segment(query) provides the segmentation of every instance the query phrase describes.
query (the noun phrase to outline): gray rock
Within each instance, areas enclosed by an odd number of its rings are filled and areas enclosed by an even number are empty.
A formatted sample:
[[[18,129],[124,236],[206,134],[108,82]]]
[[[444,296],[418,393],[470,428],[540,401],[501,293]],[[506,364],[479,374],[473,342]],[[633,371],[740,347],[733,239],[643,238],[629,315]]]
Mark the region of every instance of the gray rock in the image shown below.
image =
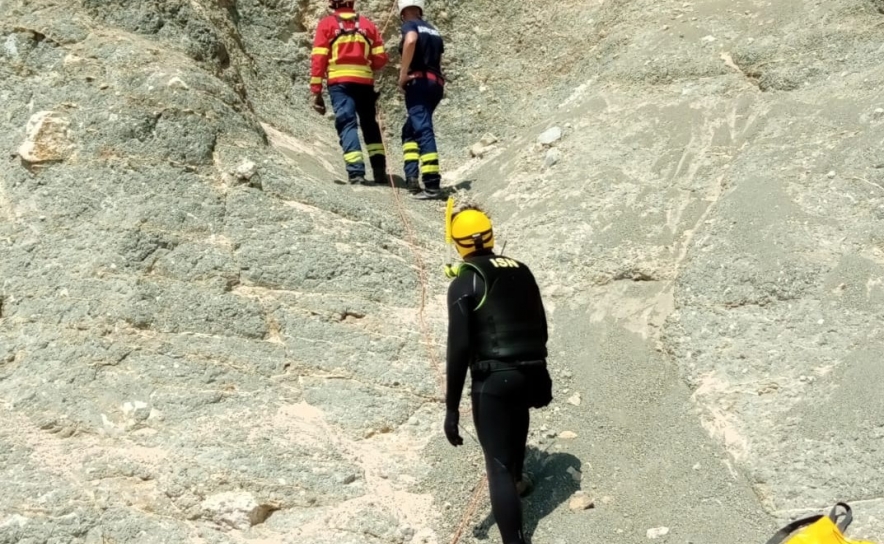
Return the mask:
[[[561,139],[563,135],[562,129],[559,127],[553,127],[543,132],[538,138],[538,142],[542,145],[549,146],[555,143]]]
[[[562,157],[562,154],[560,150],[556,148],[551,148],[546,151],[544,161],[544,165],[546,168],[550,168],[559,163]]]

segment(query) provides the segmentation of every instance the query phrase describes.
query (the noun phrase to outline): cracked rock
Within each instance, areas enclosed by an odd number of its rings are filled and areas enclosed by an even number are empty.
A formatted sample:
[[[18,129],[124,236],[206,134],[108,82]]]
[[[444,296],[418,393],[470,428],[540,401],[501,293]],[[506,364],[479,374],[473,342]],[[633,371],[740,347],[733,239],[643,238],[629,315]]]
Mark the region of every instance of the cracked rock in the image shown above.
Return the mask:
[[[202,515],[205,519],[209,520],[225,528],[243,530],[255,525],[263,523],[275,508],[269,505],[259,505],[251,493],[239,492],[226,492],[210,496],[201,503]]]
[[[70,139],[69,128],[70,122],[68,118],[54,111],[42,111],[31,116],[26,127],[26,139],[19,148],[18,153],[24,162],[34,165],[50,162],[62,161],[68,157],[73,147]]]

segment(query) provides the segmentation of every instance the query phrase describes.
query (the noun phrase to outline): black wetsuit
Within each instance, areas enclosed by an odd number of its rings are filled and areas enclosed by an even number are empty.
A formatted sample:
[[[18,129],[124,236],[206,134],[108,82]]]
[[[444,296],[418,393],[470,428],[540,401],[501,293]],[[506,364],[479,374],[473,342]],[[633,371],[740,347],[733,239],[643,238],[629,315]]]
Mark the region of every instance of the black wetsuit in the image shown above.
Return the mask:
[[[515,483],[521,480],[529,422],[529,408],[545,406],[551,401],[551,382],[546,366],[547,323],[538,287],[529,269],[523,263],[501,256],[487,253],[467,258],[458,276],[451,284],[448,293],[449,316],[446,407],[449,412],[458,410],[467,369],[471,371],[472,383],[471,394],[475,427],[484,453],[493,513],[502,537],[504,544],[523,544],[521,503]],[[481,368],[491,360],[494,369]]]

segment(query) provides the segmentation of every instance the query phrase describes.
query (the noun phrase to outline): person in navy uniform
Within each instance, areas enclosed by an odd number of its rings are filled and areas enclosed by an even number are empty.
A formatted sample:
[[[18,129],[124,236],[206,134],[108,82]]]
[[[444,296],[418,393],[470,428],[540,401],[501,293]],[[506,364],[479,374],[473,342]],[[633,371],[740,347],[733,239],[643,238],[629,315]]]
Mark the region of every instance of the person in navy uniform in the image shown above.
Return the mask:
[[[424,0],[399,0],[398,5],[402,22],[400,46],[401,64],[398,84],[405,97],[407,118],[402,129],[402,138],[406,187],[420,200],[440,198],[441,194],[441,175],[433,123],[433,114],[443,97],[444,80],[441,67],[441,60],[444,49],[444,42],[438,30],[423,19]],[[422,179],[424,188],[419,187]]]

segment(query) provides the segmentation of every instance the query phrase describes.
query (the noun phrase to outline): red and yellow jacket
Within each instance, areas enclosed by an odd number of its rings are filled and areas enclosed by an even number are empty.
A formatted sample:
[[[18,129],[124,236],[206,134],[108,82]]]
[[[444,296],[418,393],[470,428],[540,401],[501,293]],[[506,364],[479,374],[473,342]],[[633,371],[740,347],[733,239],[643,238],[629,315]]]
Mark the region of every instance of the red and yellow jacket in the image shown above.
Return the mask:
[[[327,84],[344,83],[359,83],[373,85],[374,81],[373,71],[382,69],[388,61],[382,38],[375,24],[365,17],[357,15],[351,7],[335,10],[333,15],[327,16],[319,22],[315,35],[312,53],[310,88],[313,93],[321,92],[323,79],[327,76]]]

